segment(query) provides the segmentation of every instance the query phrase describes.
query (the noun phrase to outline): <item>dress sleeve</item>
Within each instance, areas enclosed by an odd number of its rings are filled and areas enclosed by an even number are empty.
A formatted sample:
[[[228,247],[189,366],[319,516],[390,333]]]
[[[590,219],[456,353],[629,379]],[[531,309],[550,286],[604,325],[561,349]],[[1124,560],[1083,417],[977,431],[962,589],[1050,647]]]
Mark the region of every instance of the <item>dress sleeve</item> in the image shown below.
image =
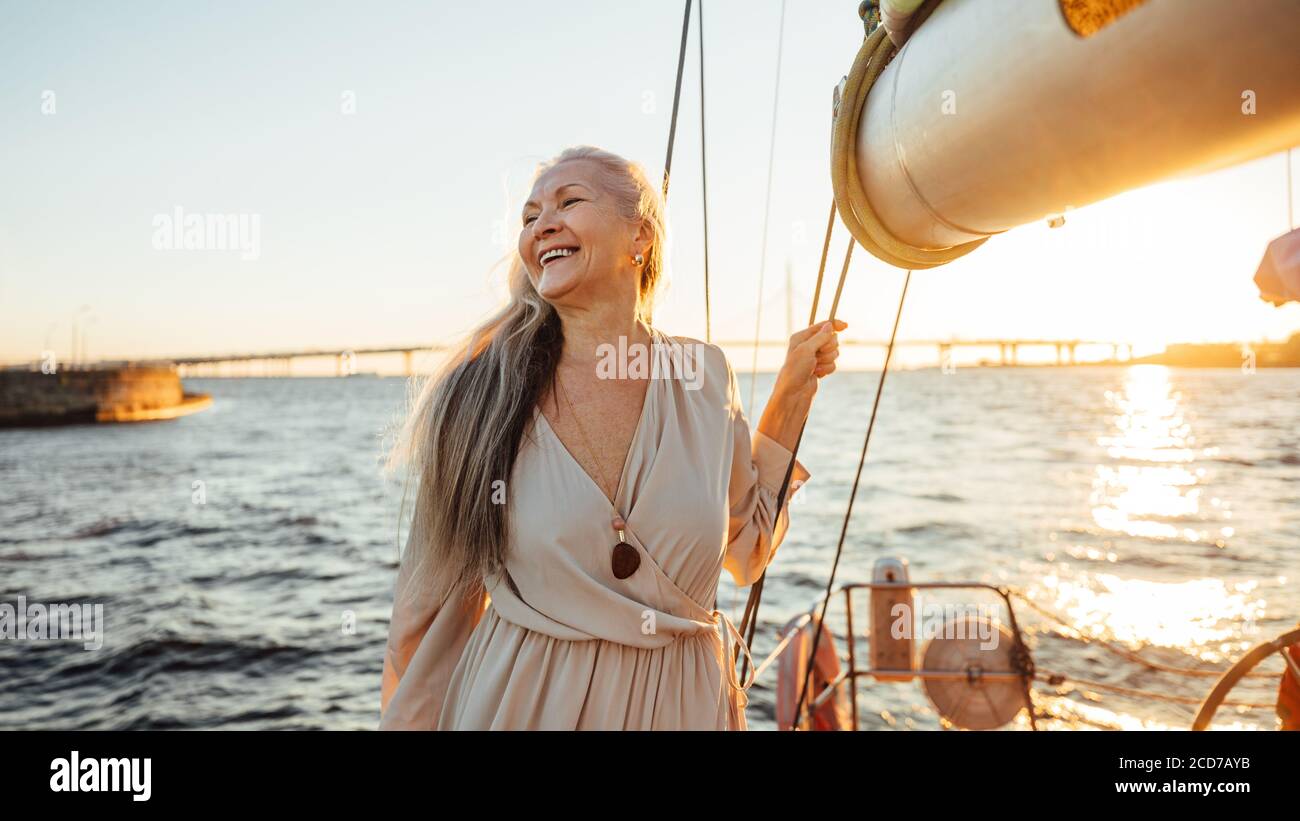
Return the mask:
[[[480,586],[478,595],[451,595],[443,583],[420,581],[414,571],[413,546],[418,544],[415,529],[402,558],[394,589],[394,602],[384,660],[381,690],[380,730],[419,729],[431,730],[436,728],[449,681],[468,639],[490,601],[486,589]]]
[[[728,541],[723,564],[739,587],[756,582],[774,556],[788,526],[790,499],[811,474],[796,460],[785,504],[779,514],[776,509],[778,493],[792,457],[788,449],[756,429],[751,432],[740,402],[735,375],[728,362],[729,401],[734,452],[729,483],[729,520]]]

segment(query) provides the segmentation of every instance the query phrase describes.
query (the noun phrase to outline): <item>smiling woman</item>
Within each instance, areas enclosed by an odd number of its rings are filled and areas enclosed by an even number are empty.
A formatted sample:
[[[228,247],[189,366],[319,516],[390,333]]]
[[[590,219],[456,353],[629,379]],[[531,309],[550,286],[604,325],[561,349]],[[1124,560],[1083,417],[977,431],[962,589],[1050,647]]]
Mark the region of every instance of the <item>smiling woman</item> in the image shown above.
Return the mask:
[[[457,357],[423,386],[389,464],[405,464],[419,482],[410,536],[398,574],[381,691],[381,729],[745,729],[746,682],[739,682],[733,659],[746,645],[727,615],[714,607],[722,568],[741,586],[755,582],[771,560],[789,521],[776,499],[819,379],[835,370],[838,322],[795,333],[763,417],[752,437],[730,365],[719,347],[665,334],[649,323],[663,259],[664,225],[660,195],[639,166],[604,150],[583,146],[569,149],[539,169],[523,211],[507,306],[472,334]],[[642,369],[600,367],[610,346],[620,351],[641,345],[674,352],[695,379],[653,378]],[[796,462],[793,486],[809,478]]]
[[[579,147],[566,152],[551,165],[551,172],[538,177],[533,193],[523,207],[519,247],[520,259],[536,260],[536,267],[529,265],[529,277],[536,275],[535,287],[543,299],[552,304],[583,284],[590,298],[625,299],[625,294],[615,292],[633,290],[638,318],[650,322],[652,299],[662,271],[664,228],[661,200],[639,167],[627,166],[627,171],[598,159],[597,149]],[[588,277],[588,272],[625,268],[630,257],[633,269],[631,277]]]

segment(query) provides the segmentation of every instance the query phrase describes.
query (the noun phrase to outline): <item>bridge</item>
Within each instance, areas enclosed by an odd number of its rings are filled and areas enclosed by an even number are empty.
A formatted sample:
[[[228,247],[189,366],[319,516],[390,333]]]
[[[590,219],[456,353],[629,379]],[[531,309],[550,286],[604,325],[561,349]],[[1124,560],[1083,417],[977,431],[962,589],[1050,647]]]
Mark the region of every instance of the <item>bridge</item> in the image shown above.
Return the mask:
[[[336,362],[336,376],[355,374],[357,358],[369,355],[402,355],[405,375],[413,375],[415,354],[447,352],[452,346],[443,344],[425,344],[341,349],[308,349],[174,357],[169,360],[181,366],[185,376],[226,376],[230,365],[260,363],[263,375],[291,376],[293,360],[311,358],[333,358]],[[999,366],[1014,366],[1020,364],[1020,348],[1055,348],[1057,365],[1078,364],[1077,349],[1083,346],[1110,347],[1112,356],[1102,362],[1118,363],[1132,358],[1133,343],[1104,340],[1069,339],[913,339],[896,341],[896,348],[932,348],[937,352],[939,365],[946,366],[952,362],[952,352],[959,348],[997,348]],[[841,339],[841,347],[887,349],[888,340]],[[719,340],[715,343],[728,348],[753,348],[754,340]],[[785,348],[788,340],[759,340],[759,348]]]
[[[263,371],[277,375],[292,376],[292,362],[296,359],[333,357],[337,362],[336,373],[339,377],[357,372],[355,367],[357,358],[364,355],[403,354],[404,371],[407,376],[413,375],[414,356],[418,353],[427,352],[435,353],[450,350],[452,346],[438,344],[338,349],[308,349],[289,351],[172,357],[171,361],[182,367],[186,376],[224,376],[222,365],[258,362],[264,363]]]
[[[1077,349],[1082,346],[1107,346],[1111,348],[1111,357],[1103,361],[1115,363],[1132,359],[1133,344],[1128,342],[1116,342],[1111,340],[1059,339],[959,339],[954,338],[945,340],[933,339],[897,340],[895,347],[927,347],[936,349],[940,363],[950,362],[952,350],[958,348],[999,348],[999,365],[1018,365],[1020,347],[1054,347],[1056,352],[1056,364],[1077,364]],[[842,340],[840,346],[888,348],[888,340]],[[753,340],[740,341],[720,341],[716,343],[725,347],[753,347]],[[758,343],[759,347],[786,347],[787,340],[763,340]]]

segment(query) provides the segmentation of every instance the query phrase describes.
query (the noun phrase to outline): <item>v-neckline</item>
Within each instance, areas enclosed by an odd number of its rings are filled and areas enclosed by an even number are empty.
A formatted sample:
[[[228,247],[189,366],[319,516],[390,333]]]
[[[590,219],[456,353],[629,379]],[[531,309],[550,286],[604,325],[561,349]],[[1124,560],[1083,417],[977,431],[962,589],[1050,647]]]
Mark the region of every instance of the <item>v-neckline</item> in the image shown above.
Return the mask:
[[[534,407],[535,414],[546,427],[551,436],[559,445],[561,450],[577,471],[583,475],[602,500],[611,505],[626,521],[632,514],[630,508],[625,515],[618,509],[627,481],[627,475],[632,456],[640,439],[648,417],[655,380],[652,374],[647,376],[647,384],[638,421],[624,458],[613,501],[606,495],[602,487],[580,463],[552,425],[539,405]],[[651,328],[651,344],[656,341],[655,331]]]

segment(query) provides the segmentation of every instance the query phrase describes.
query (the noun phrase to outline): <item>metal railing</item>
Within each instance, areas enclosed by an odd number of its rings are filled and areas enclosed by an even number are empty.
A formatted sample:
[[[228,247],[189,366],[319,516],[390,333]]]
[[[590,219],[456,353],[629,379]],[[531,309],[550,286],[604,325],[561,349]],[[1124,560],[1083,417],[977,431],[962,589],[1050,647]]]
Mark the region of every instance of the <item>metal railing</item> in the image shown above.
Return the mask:
[[[798,728],[804,715],[813,713],[836,693],[842,684],[849,683],[852,730],[859,730],[858,705],[858,680],[867,677],[891,677],[898,680],[963,680],[975,683],[979,680],[1019,680],[1032,729],[1038,730],[1030,692],[1035,671],[1032,656],[1024,641],[1011,599],[1011,591],[1007,588],[979,582],[866,582],[841,585],[833,595],[843,594],[845,607],[847,650],[847,668],[815,695],[793,724]],[[931,670],[920,667],[902,669],[859,667],[853,616],[853,592],[860,590],[981,590],[994,592],[1002,601],[1007,613],[1006,623],[1009,627],[1014,641],[1012,663],[1015,669],[1011,671],[995,671],[977,669],[955,670]],[[785,635],[757,667],[755,671],[755,681],[788,648],[792,639],[810,623],[821,604],[820,599],[812,608],[787,622]],[[869,636],[873,627],[869,624],[864,634]]]

